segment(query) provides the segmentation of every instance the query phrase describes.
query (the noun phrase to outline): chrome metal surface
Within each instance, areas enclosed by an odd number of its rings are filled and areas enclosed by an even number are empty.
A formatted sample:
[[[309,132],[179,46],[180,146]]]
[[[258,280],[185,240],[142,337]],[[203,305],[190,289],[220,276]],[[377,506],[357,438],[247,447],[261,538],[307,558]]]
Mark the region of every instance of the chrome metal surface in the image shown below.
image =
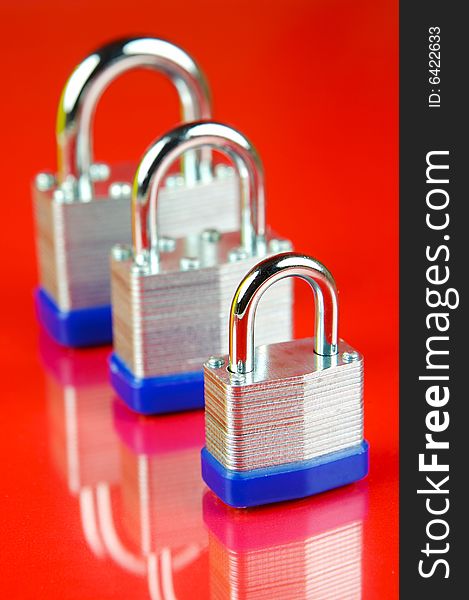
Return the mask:
[[[338,340],[339,353],[333,356],[321,356],[314,353],[315,339],[309,338],[256,347],[254,371],[246,374],[233,374],[226,368],[212,368],[206,363],[204,367],[205,384],[206,446],[213,456],[228,469],[242,471],[285,464],[309,459],[357,445],[363,440],[363,356],[351,363],[343,362],[343,352],[356,352],[346,342]],[[224,359],[228,365],[228,355]]]
[[[145,68],[154,69],[167,75],[174,84],[179,94],[182,110],[182,120],[187,121],[210,118],[211,108],[209,89],[201,70],[195,62],[185,51],[173,44],[164,40],[148,37],[130,37],[114,41],[98,49],[81,62],[75,69],[64,87],[59,104],[57,118],[58,166],[59,181],[75,197],[86,202],[93,198],[93,183],[90,174],[93,160],[92,139],[91,129],[96,105],[107,86],[122,73],[135,68]],[[189,186],[200,179],[200,167],[197,157],[194,153],[189,153],[183,157],[186,182]],[[206,163],[202,166],[206,171],[210,169],[210,165]]]
[[[315,259],[304,255],[292,253],[283,253],[268,258],[256,265],[245,276],[239,285],[232,302],[230,316],[230,357],[229,368],[232,372],[241,374],[252,372],[254,368],[254,320],[258,303],[265,291],[273,284],[288,277],[298,277],[308,282],[313,292],[315,301],[315,353],[324,356],[331,356],[337,353],[338,327],[338,305],[336,285],[332,276],[325,266]]]
[[[261,161],[253,146],[244,135],[232,128],[220,123],[212,122],[196,122],[180,125],[157,140],[147,151],[138,168],[133,182],[132,203],[132,233],[136,263],[147,264],[153,273],[158,273],[160,260],[159,252],[158,197],[168,170],[176,159],[189,150],[210,146],[232,158],[238,178],[239,184],[241,243],[248,256],[262,255],[265,233],[264,179]],[[224,206],[220,203],[220,211],[224,211]]]

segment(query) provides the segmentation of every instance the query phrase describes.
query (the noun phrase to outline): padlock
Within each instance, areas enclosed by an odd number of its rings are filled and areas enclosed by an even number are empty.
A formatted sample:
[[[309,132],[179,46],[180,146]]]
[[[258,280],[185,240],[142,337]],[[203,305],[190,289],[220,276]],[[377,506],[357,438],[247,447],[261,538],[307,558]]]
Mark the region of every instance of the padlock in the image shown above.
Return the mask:
[[[131,185],[124,180],[132,178],[135,168],[128,165],[93,164],[92,141],[92,122],[98,100],[109,84],[121,74],[135,68],[147,68],[162,72],[172,80],[179,94],[184,121],[211,117],[210,94],[204,77],[197,64],[185,51],[166,41],[153,38],[129,38],[110,43],[91,54],[75,69],[65,86],[59,103],[57,119],[58,174],[41,173],[35,178],[34,199],[40,283],[36,296],[37,313],[42,324],[55,340],[64,345],[78,347],[104,344],[112,342],[110,295],[109,252],[113,244],[131,240],[130,197]],[[222,232],[238,229],[237,192],[236,182],[230,169],[222,164],[213,166],[209,152],[188,152],[183,159],[183,175],[173,174],[168,176],[161,194],[160,223],[166,238],[159,241],[166,246],[174,243],[173,237],[198,233],[204,227],[217,226]],[[220,215],[218,199],[221,194],[225,199],[225,210]]]
[[[240,511],[227,506],[208,490],[203,499],[203,516],[209,535],[210,600],[273,600],[358,600],[362,598],[363,524],[367,514],[368,494],[367,486],[359,484],[350,489],[340,489],[316,497],[299,500],[283,505],[269,505],[253,511]]]
[[[206,445],[202,452],[202,471],[205,482],[226,504],[236,507],[247,507],[304,497],[347,484],[365,477],[368,469],[368,444],[363,438],[363,356],[338,337],[338,304],[336,286],[332,275],[320,262],[308,256],[286,252],[263,260],[243,278],[233,298],[229,326],[229,357],[212,358],[204,364],[206,428]],[[315,337],[254,347],[254,318],[261,295],[273,284],[290,277],[298,277],[308,282],[312,289],[315,301]]]
[[[265,229],[263,169],[259,158],[249,141],[240,132],[220,123],[202,121],[177,127],[155,142],[143,157],[134,179],[132,200],[133,247],[114,247],[111,259],[111,289],[113,310],[114,352],[110,359],[111,381],[116,391],[131,409],[143,414],[171,412],[203,407],[203,363],[208,353],[227,351],[228,341],[224,324],[228,317],[231,299],[241,275],[262,257],[280,247],[291,248],[290,242],[278,238]],[[233,160],[239,184],[241,230],[224,233],[208,228],[195,238],[178,239],[174,247],[160,255],[159,228],[157,221],[157,202],[162,181],[171,163],[186,151],[208,146],[225,154]],[[292,339],[292,282],[285,281],[265,299],[259,315],[259,336],[264,343]],[[224,197],[219,199],[219,212],[224,211]]]

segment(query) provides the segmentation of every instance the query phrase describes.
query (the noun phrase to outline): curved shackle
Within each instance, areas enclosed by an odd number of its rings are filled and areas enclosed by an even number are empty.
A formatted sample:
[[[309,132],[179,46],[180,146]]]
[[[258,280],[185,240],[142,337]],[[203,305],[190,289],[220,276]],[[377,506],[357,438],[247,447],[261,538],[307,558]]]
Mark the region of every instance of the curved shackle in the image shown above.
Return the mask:
[[[338,302],[336,285],[331,273],[316,259],[305,255],[289,252],[276,255],[263,260],[249,271],[239,285],[232,302],[230,315],[229,336],[229,370],[234,373],[241,374],[252,372],[254,368],[254,323],[257,306],[264,292],[273,284],[287,277],[298,277],[308,282],[313,290],[315,302],[315,353],[322,356],[332,356],[338,354]]]
[[[157,140],[147,151],[137,169],[132,188],[132,231],[135,263],[142,265],[148,265],[153,272],[158,271],[160,259],[159,253],[157,213],[158,195],[165,176],[171,164],[185,152],[208,146],[228,156],[233,162],[239,183],[239,194],[241,217],[241,243],[248,256],[263,253],[265,241],[265,208],[263,167],[257,152],[247,138],[236,130],[224,124],[210,121],[199,121],[178,126]],[[220,202],[220,211],[224,207]]]
[[[67,182],[77,182],[79,199],[90,200],[92,196],[92,183],[89,173],[93,158],[91,127],[97,102],[108,85],[122,73],[135,68],[148,68],[162,72],[170,78],[178,91],[182,109],[182,120],[187,122],[211,117],[211,103],[208,85],[202,72],[194,60],[182,49],[167,41],[149,37],[130,37],[112,42],[103,46],[91,54],[78,65],[69,78],[62,92],[58,109],[56,130],[58,149],[58,179],[60,184]],[[210,159],[207,155],[199,165],[199,158],[192,153],[185,157],[183,168],[187,183],[191,184],[199,178],[200,170],[210,170]]]

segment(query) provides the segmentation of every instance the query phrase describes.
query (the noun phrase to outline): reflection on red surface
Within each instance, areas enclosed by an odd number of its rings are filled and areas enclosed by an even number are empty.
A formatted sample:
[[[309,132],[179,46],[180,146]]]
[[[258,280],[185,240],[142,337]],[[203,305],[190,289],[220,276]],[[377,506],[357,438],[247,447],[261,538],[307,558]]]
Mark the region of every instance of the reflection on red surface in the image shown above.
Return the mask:
[[[37,284],[30,183],[36,172],[56,165],[55,121],[58,98],[71,67],[107,40],[143,31],[175,42],[195,57],[209,79],[216,117],[243,130],[258,149],[265,167],[269,226],[295,242],[295,249],[315,256],[333,272],[340,290],[340,333],[365,355],[366,363],[365,402],[366,437],[370,441],[369,512],[364,524],[363,600],[393,600],[398,597],[398,378],[398,8],[397,0],[307,0],[268,2],[245,2],[105,1],[26,0],[0,3],[2,56],[7,57],[2,69],[4,119],[2,124],[3,160],[2,198],[11,205],[3,231],[0,361],[3,369],[0,450],[2,465],[0,595],[9,599],[111,600],[148,598],[147,580],[130,574],[108,558],[97,559],[84,541],[76,500],[62,483],[50,455],[42,370],[37,361],[37,325],[32,308],[32,289]],[[145,71],[126,74],[103,94],[95,119],[95,158],[110,163],[139,160],[145,147],[179,119],[177,95],[167,78]],[[296,286],[295,321],[298,338],[312,335],[311,299],[306,284]],[[187,568],[187,598],[202,600],[208,595],[190,593],[190,586],[209,579],[205,568]],[[111,495],[117,511],[121,490],[111,486]]]
[[[147,581],[148,598],[161,600],[205,597],[207,578],[199,578],[195,585],[191,581],[191,572],[207,572],[207,535],[202,518],[202,498],[204,487],[200,475],[200,452],[204,438],[204,419],[202,411],[151,419],[144,418],[130,412],[114,395],[108,383],[107,361],[109,348],[91,350],[86,352],[60,348],[44,334],[40,340],[40,352],[46,373],[46,392],[48,411],[49,441],[53,463],[66,482],[71,496],[78,497],[83,536],[90,549],[98,559],[109,558],[124,571]]]
[[[202,498],[204,486],[200,476],[200,453],[204,440],[204,416],[202,411],[151,418],[142,417],[129,411],[117,398],[114,403],[114,420],[116,430],[121,440],[122,492],[122,520],[123,536],[138,555],[146,557],[148,564],[148,583],[151,598],[205,598],[206,579],[191,580],[191,571],[206,570],[207,552],[207,537],[202,518]]]
[[[244,599],[293,600],[312,598],[316,600],[359,600],[362,596],[362,558],[363,522],[366,516],[368,497],[368,485],[364,482],[312,498],[273,506],[238,511],[225,505],[209,491],[204,497],[204,519],[209,530],[210,586],[212,600]]]
[[[309,598],[320,600],[349,600],[362,598],[363,523],[367,516],[368,486],[366,481],[315,497],[283,504],[239,511],[226,506],[204,487],[200,474],[200,450],[204,442],[204,416],[202,411],[148,418],[134,414],[114,395],[108,383],[107,348],[84,352],[60,348],[44,335],[40,340],[40,354],[45,367],[50,449],[54,464],[67,483],[69,493],[78,500],[83,537],[96,559],[110,559],[118,568],[145,583],[147,598],[158,600],[211,598],[215,600],[231,599],[282,600]]]
[[[52,459],[59,472],[67,482],[70,493],[78,497],[83,533],[88,545],[95,555],[102,557],[107,553],[99,524],[99,510],[98,493],[117,485],[119,478],[118,446],[113,427],[112,412],[112,392],[107,382],[107,365],[108,347],[85,351],[60,348],[46,334],[42,333],[39,342],[40,353],[46,375],[46,398],[50,431],[49,438]]]

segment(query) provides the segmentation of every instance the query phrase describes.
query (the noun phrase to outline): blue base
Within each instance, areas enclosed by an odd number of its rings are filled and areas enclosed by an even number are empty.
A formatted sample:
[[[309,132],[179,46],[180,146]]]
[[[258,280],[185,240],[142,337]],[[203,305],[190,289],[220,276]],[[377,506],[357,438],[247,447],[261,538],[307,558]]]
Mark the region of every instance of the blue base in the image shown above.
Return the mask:
[[[111,306],[107,305],[87,308],[75,309],[68,311],[62,311],[44,289],[38,288],[35,293],[35,306],[40,323],[52,338],[61,345],[69,347],[85,347],[112,344],[112,325]]]
[[[354,482],[366,476],[368,472],[368,443],[364,440],[361,444],[317,458],[276,467],[264,468],[241,472],[231,471],[222,466],[204,446],[202,450],[202,477],[210,489],[225,503],[236,508],[250,507],[306,497]]]
[[[202,371],[146,378],[137,378],[114,352],[109,359],[111,384],[116,392],[134,412],[145,415],[161,414],[199,409],[204,407],[204,384]]]

